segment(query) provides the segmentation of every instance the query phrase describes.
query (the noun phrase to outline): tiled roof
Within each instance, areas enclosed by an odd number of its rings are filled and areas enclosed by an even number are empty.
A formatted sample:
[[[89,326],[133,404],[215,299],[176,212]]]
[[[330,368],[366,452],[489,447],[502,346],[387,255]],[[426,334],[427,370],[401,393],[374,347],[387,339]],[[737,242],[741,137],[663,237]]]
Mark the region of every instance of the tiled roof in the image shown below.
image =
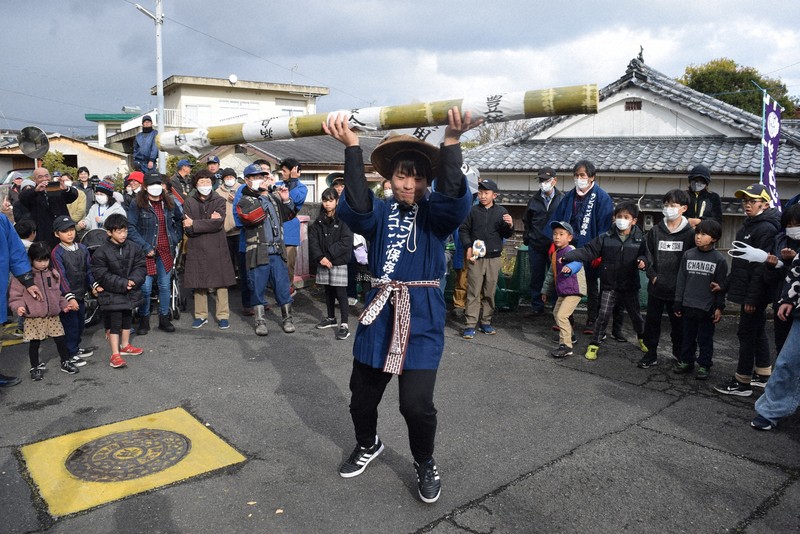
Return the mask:
[[[306,165],[344,165],[344,147],[340,142],[328,136],[315,136],[292,139],[250,143],[260,151],[273,157],[279,161],[291,157]],[[370,136],[361,136],[360,142],[364,155],[364,159],[368,162],[371,154],[381,138]]]
[[[685,174],[696,164],[703,164],[709,167],[713,174],[744,174],[759,175],[761,168],[761,139],[747,138],[702,137],[668,138],[639,138],[553,138],[545,140],[530,140],[518,141],[508,146],[496,143],[482,146],[466,151],[464,159],[482,171],[499,172],[531,172],[545,166],[553,167],[557,171],[570,172],[575,162],[580,159],[588,159],[604,172],[670,173]],[[779,149],[776,168],[778,176],[800,173],[800,147],[789,143],[782,143]]]
[[[629,63],[626,73],[618,80],[600,90],[600,101],[628,88],[637,87],[655,94],[678,107],[683,107],[742,131],[741,137],[712,136],[708,137],[673,137],[567,138],[531,139],[539,134],[575,116],[550,117],[536,123],[526,132],[509,139],[477,147],[465,152],[465,160],[484,171],[531,172],[543,166],[549,166],[561,171],[570,171],[575,161],[585,158],[591,160],[599,170],[606,172],[675,173],[684,174],[694,165],[702,163],[718,174],[759,174],[761,167],[761,117],[757,116],[687,87],[635,59]],[[796,123],[787,121],[786,127],[782,129],[776,169],[777,176],[800,173],[800,131],[795,127]]]

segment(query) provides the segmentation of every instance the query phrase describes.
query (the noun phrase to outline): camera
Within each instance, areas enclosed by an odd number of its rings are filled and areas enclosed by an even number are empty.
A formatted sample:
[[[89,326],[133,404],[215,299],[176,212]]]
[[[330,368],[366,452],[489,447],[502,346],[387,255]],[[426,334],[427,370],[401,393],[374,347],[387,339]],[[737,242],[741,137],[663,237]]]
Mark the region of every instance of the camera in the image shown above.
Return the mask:
[[[58,181],[51,181],[47,183],[46,187],[46,191],[49,192],[58,192],[62,190],[62,186],[60,182]]]

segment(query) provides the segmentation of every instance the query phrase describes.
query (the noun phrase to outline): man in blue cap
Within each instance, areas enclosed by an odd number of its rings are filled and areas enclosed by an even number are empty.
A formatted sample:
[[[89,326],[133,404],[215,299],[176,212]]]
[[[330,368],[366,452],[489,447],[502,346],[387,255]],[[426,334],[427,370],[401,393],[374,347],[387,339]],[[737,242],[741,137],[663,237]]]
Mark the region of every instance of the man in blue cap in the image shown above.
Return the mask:
[[[172,185],[173,192],[177,192],[182,198],[186,198],[193,190],[191,183],[190,176],[193,164],[187,159],[181,159],[177,164],[175,176],[174,174],[170,180]]]
[[[206,163],[207,165],[207,170],[212,173],[215,177],[217,181],[221,179],[220,166],[220,160],[218,156],[214,155],[214,156],[209,157]]]

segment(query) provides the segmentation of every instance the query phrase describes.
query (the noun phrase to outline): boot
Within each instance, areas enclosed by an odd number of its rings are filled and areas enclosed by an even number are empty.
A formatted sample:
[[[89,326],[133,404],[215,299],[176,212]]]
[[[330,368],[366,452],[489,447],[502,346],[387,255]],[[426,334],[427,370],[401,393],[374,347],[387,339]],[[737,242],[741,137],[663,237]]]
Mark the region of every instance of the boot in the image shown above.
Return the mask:
[[[170,315],[159,315],[159,323],[158,328],[163,331],[168,332],[175,332],[175,327],[171,324]]]
[[[286,304],[281,306],[282,321],[282,328],[285,333],[291,333],[295,332],[295,326],[293,325],[291,304]]]
[[[145,316],[141,316],[140,319],[137,331],[137,335],[145,335],[149,332],[150,328],[150,319],[149,315]]]
[[[266,323],[264,305],[258,305],[254,307],[255,317],[255,331],[256,335],[261,336],[268,336],[268,329]]]

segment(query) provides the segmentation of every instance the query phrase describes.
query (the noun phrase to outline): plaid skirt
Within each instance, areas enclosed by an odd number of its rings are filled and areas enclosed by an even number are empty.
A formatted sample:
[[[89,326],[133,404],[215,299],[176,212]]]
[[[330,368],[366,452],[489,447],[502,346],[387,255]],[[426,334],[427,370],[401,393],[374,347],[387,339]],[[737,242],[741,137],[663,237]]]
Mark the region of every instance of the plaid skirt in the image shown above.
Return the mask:
[[[330,269],[322,266],[317,267],[316,283],[320,285],[328,285],[336,287],[346,287],[348,284],[348,265],[337,265],[339,266],[334,266]]]

